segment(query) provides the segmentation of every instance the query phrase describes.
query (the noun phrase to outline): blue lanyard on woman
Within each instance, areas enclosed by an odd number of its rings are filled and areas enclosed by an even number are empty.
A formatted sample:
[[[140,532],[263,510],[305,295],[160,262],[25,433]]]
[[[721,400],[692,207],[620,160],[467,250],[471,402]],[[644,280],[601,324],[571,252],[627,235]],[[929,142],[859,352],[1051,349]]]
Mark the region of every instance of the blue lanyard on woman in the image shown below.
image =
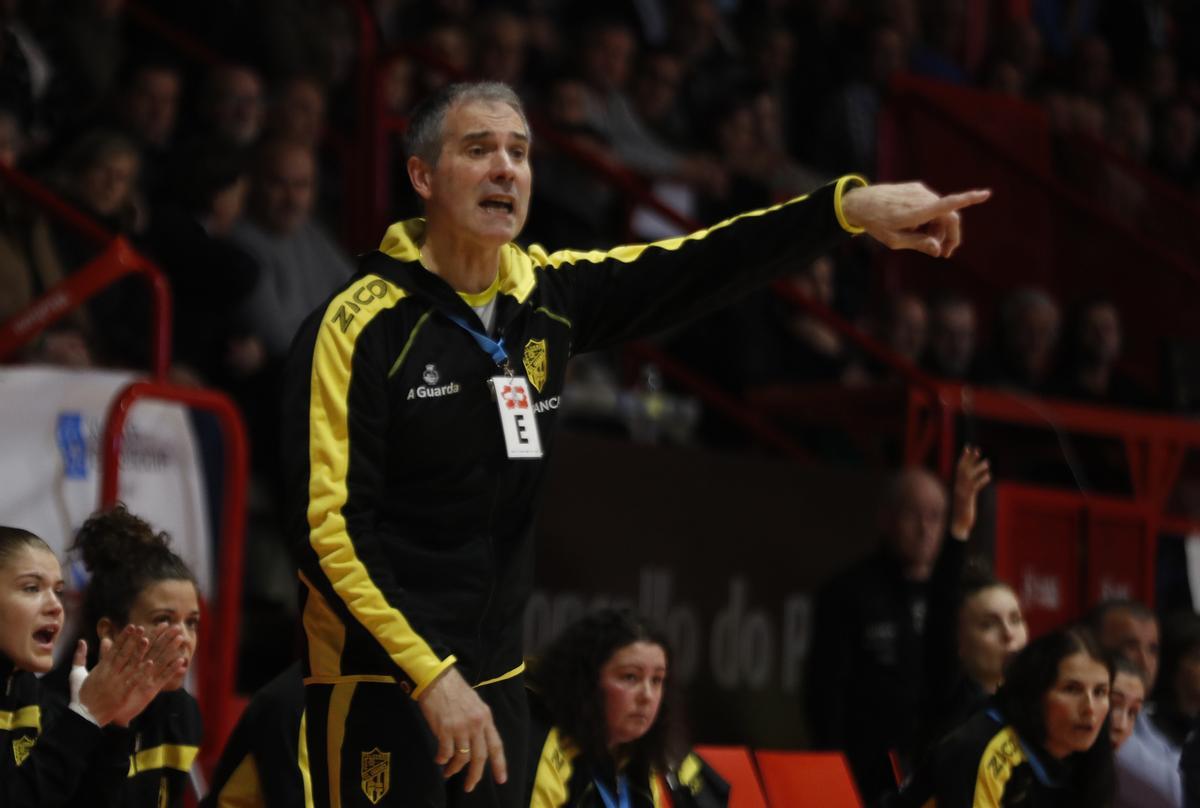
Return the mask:
[[[630,802],[627,778],[623,775],[617,777],[617,797],[615,800],[611,791],[598,778],[593,781],[600,796],[606,808],[630,808]]]

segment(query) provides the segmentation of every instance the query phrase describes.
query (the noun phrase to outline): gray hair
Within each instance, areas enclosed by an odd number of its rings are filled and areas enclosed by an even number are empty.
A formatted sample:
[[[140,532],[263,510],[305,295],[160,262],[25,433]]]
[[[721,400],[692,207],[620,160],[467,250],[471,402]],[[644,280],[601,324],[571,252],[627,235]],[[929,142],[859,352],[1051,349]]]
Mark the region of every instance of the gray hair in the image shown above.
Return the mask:
[[[528,134],[529,126],[520,98],[510,86],[499,81],[453,83],[440,89],[422,103],[414,112],[410,120],[406,141],[406,150],[409,155],[418,157],[430,165],[436,165],[442,146],[445,116],[450,109],[459,103],[481,102],[508,105],[519,115]]]

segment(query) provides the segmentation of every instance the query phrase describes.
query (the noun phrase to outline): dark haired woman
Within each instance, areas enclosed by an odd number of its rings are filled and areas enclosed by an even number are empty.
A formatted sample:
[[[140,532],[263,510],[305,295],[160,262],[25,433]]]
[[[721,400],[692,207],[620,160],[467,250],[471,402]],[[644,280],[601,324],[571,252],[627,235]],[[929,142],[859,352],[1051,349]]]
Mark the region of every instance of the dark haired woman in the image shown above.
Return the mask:
[[[571,625],[547,650],[530,673],[532,718],[529,759],[534,766],[528,787],[530,808],[654,808],[662,804],[665,792],[674,806],[725,806],[728,787],[695,756],[678,753],[673,730],[668,680],[670,655],[667,639],[629,611],[601,610]]]
[[[196,700],[182,687],[196,647],[199,622],[199,598],[194,574],[169,547],[167,534],[155,533],[147,523],[120,506],[93,516],[81,526],[74,544],[91,576],[83,599],[85,630],[100,641],[113,637],[129,626],[139,627],[149,637],[170,629],[181,633],[184,641],[182,651],[185,661],[154,701],[130,724],[135,736],[122,803],[127,808],[182,806],[191,767],[198,752],[201,736],[201,719]]]
[[[1112,751],[1107,720],[1112,669],[1091,635],[1077,628],[1051,633],[1031,642],[1012,662],[991,707],[977,714],[936,746],[890,805],[899,808],[958,808],[963,805],[984,808],[1101,808],[1112,805],[1115,784]]]
[[[131,733],[123,728],[181,668],[178,628],[165,631],[151,645],[140,628],[128,627],[100,645],[99,661],[89,674],[83,669],[86,645],[81,643],[76,651],[69,706],[45,693],[37,676],[51,670],[55,643],[61,632],[64,616],[61,594],[64,584],[60,564],[49,546],[37,536],[19,528],[0,527],[0,714],[0,808],[53,808],[60,806],[101,804],[118,797],[127,773]]]

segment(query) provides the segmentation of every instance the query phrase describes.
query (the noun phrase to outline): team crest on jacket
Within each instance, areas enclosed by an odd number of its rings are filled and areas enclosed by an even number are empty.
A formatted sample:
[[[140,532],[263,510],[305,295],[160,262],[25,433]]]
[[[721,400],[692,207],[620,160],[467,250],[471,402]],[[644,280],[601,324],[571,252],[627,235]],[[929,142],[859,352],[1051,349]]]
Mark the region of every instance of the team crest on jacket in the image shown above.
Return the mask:
[[[426,364],[423,372],[422,377],[426,384],[430,386],[435,386],[439,379],[439,374],[435,365],[431,363],[432,364]]]
[[[36,743],[36,737],[25,736],[13,739],[12,743],[14,762],[19,768],[27,758],[31,750]]]
[[[541,393],[546,380],[547,376],[547,344],[545,339],[540,340],[529,340],[524,347],[523,362],[529,382]]]
[[[373,804],[377,804],[389,790],[390,784],[390,752],[383,752],[376,748],[370,751],[361,753],[361,788],[366,797]]]

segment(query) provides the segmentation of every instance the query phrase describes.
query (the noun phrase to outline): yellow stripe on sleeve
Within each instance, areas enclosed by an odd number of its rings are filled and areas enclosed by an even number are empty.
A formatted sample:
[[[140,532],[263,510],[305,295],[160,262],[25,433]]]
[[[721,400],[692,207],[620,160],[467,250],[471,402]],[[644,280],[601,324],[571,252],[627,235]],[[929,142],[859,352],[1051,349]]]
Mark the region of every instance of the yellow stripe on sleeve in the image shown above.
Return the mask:
[[[356,552],[342,510],[348,499],[347,477],[351,447],[349,434],[347,404],[355,344],[364,327],[380,312],[393,308],[406,296],[404,290],[376,275],[369,275],[331,300],[316,340],[312,365],[309,429],[309,461],[310,465],[308,521],[311,545],[317,555],[322,571],[353,616],[376,638],[393,661],[417,684],[411,696],[415,698],[454,661],[438,659],[426,641],[415,632],[402,613],[387,601]]]
[[[610,259],[625,263],[636,261],[647,249],[657,248],[669,251],[675,251],[688,242],[702,240],[714,232],[725,228],[741,220],[763,216],[807,199],[809,195],[803,195],[773,206],[743,213],[725,220],[707,228],[686,235],[644,244],[622,245],[606,251],[599,250],[585,251],[562,250],[549,254],[538,245],[532,245],[529,250],[529,255],[537,265],[558,269],[565,265],[574,265],[580,263],[601,263]]]
[[[14,711],[0,711],[0,730],[11,730],[32,728],[40,733],[41,729],[40,720],[40,707],[36,705],[30,705]]]
[[[128,777],[133,777],[139,773],[166,768],[177,770],[185,773],[189,772],[198,753],[198,746],[185,745],[165,744],[143,750],[131,756]]]

